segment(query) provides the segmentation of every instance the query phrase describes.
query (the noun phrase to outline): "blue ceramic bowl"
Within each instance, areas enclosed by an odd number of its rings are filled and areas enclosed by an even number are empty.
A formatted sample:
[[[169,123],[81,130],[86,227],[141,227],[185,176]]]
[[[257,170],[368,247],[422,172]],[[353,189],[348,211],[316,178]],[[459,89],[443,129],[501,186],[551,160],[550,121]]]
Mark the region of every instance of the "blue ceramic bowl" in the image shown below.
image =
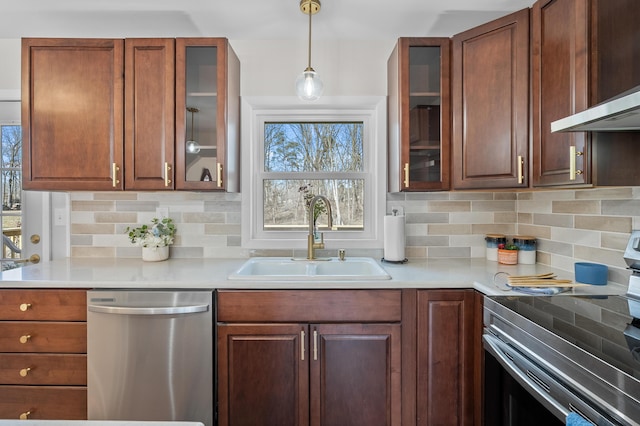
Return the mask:
[[[608,268],[606,265],[586,262],[576,262],[574,266],[575,272],[575,278],[576,282],[597,285],[606,285],[608,280]]]

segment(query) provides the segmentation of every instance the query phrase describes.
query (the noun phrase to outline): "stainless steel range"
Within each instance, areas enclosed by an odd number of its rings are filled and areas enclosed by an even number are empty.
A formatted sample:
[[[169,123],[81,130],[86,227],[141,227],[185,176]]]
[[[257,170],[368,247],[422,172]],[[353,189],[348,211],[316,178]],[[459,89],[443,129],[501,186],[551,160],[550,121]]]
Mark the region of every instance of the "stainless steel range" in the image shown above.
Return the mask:
[[[485,425],[503,425],[564,424],[570,412],[572,418],[578,416],[596,425],[640,425],[640,231],[633,231],[624,257],[632,272],[627,294],[623,296],[486,296],[484,300],[485,396]]]

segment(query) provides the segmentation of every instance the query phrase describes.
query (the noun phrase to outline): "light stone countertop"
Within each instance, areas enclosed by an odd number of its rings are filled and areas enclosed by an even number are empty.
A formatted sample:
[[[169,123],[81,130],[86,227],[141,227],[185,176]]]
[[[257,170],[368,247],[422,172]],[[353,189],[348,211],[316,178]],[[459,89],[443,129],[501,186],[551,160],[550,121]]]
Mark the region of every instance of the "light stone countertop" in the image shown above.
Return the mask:
[[[414,288],[432,289],[455,288],[474,288],[488,295],[524,294],[519,292],[503,291],[493,284],[493,278],[496,272],[506,272],[512,275],[524,275],[554,272],[561,278],[573,279],[573,274],[544,265],[504,265],[482,259],[412,259],[403,264],[380,263],[393,279],[388,280],[348,281],[233,281],[226,278],[244,263],[247,259],[171,259],[160,262],[145,262],[139,259],[111,258],[68,258],[7,271],[0,273],[0,288],[90,288],[145,289],[363,289]],[[610,282],[607,286],[583,286],[562,294],[576,295],[581,294],[608,295],[624,294],[628,286]]]

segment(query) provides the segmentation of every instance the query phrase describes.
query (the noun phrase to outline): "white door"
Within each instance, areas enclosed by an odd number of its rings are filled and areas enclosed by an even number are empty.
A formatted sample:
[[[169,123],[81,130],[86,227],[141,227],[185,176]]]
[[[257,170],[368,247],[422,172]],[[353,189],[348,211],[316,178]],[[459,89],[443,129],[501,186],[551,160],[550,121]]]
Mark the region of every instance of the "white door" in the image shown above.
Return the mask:
[[[1,140],[0,151],[0,229],[2,236],[0,263],[2,270],[10,269],[50,259],[49,245],[43,243],[49,239],[43,237],[49,233],[48,219],[49,215],[49,193],[22,191],[22,133],[20,119],[20,102],[15,100],[0,99],[0,134]]]

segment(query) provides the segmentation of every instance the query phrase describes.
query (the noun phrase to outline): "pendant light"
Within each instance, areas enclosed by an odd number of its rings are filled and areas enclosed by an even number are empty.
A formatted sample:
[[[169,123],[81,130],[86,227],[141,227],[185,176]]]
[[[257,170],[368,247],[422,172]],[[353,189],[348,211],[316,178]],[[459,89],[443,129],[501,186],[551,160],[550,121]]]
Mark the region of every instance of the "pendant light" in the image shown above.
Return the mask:
[[[197,141],[194,140],[194,113],[199,112],[199,109],[194,107],[186,107],[187,111],[191,113],[191,138],[186,143],[186,150],[188,153],[195,154],[199,153],[201,148]]]
[[[308,53],[308,66],[299,76],[296,81],[296,92],[299,98],[303,100],[307,100],[311,101],[319,99],[323,91],[323,84],[315,71],[311,66],[311,31],[312,15],[320,11],[321,5],[319,0],[300,0],[300,8],[302,12],[308,15],[309,19],[309,30]]]

